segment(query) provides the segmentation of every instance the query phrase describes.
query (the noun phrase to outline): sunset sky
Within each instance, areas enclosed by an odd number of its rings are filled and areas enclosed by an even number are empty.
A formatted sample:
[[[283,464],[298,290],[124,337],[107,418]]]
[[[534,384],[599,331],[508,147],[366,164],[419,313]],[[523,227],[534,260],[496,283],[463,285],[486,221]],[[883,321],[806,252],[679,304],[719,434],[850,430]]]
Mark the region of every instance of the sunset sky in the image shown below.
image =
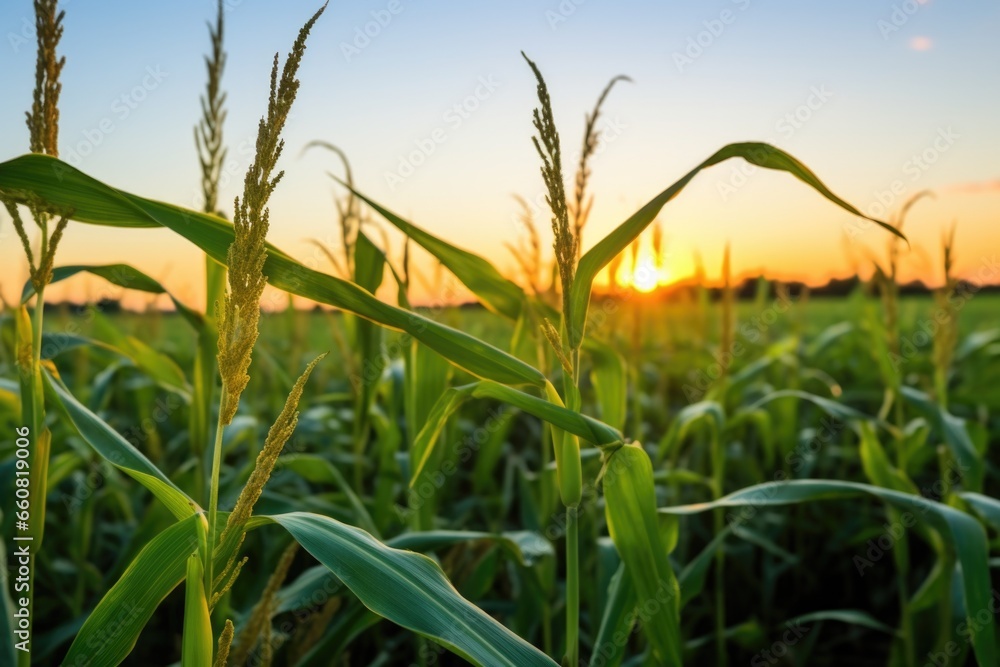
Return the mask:
[[[583,242],[588,247],[725,142],[767,140],[803,160],[838,194],[871,214],[886,216],[919,189],[932,189],[938,196],[915,207],[905,229],[914,244],[901,277],[940,281],[940,237],[957,220],[958,275],[999,283],[1000,215],[1000,85],[1000,3],[984,1],[846,0],[837,3],[743,0],[679,3],[591,0],[481,2],[370,0],[332,3],[315,28],[300,72],[301,90],[285,135],[284,179],[272,200],[270,241],[304,261],[321,261],[307,239],[337,242],[330,172],[343,173],[332,154],[301,151],[310,140],[328,140],[347,151],[360,190],[439,236],[479,253],[513,275],[515,262],[502,243],[517,241],[515,193],[541,202],[543,186],[530,136],[536,86],[520,50],[535,60],[548,80],[570,181],[587,113],[609,78],[624,73],[635,81],[616,86],[604,107],[602,148],[592,164],[595,205]],[[214,18],[215,2],[70,2],[66,6],[61,134],[62,158],[118,189],[199,209],[199,173],[192,133],[205,80],[206,22]],[[820,282],[870,267],[867,253],[884,254],[888,234],[858,222],[785,174],[742,173],[743,162],[729,162],[699,176],[662,214],[668,274],[678,279],[692,274],[694,252],[702,254],[710,279],[717,279],[724,245],[731,242],[734,272]],[[276,51],[285,56],[301,25],[319,5],[314,1],[226,0],[228,166],[221,198],[229,212],[250,159],[258,119],[265,110],[270,63]],[[57,264],[128,262],[153,275],[186,300],[199,305],[202,265],[198,251],[168,231],[119,230],[72,223],[60,249]],[[1,161],[26,152],[28,140],[22,114],[30,103],[34,64],[32,5],[26,0],[0,2]],[[27,269],[6,213],[0,219],[0,290],[9,301],[20,291]],[[97,279],[78,278],[50,289],[50,300],[108,293]],[[548,212],[541,208],[537,216],[549,244]],[[392,257],[402,249],[399,235],[391,234]]]

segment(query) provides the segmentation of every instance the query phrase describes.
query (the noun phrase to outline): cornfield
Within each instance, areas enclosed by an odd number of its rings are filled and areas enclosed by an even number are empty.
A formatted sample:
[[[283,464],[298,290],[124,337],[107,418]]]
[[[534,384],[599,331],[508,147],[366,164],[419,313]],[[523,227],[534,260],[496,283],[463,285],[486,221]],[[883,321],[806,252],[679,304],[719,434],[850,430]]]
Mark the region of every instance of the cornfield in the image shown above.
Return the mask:
[[[35,0],[37,56],[34,97],[27,102],[28,152],[0,163],[0,196],[30,271],[18,303],[4,303],[0,325],[0,483],[2,502],[0,665],[120,665],[545,665],[1000,665],[997,635],[1000,485],[994,450],[1000,428],[998,297],[953,276],[955,227],[941,241],[945,282],[928,297],[901,294],[897,268],[909,251],[904,218],[924,192],[881,221],[841,198],[797,158],[765,142],[729,143],[692,168],[595,243],[582,243],[593,201],[590,179],[601,109],[629,77],[611,79],[588,114],[579,160],[565,157],[543,64],[515,53],[536,85],[537,107],[521,118],[537,154],[554,241],[551,265],[531,209],[522,198],[524,235],[509,241],[520,275],[510,278],[490,259],[461,248],[370,198],[341,148],[318,140],[306,147],[337,159],[337,245],[316,241],[324,265],[303,263],[268,242],[271,193],[290,186],[279,166],[311,32],[327,7],[307,19],[290,49],[259,77],[267,96],[241,194],[227,213],[218,186],[226,156],[225,13],[222,1],[210,29],[201,119],[193,119],[204,203],[200,210],[145,198],[96,179],[59,158],[60,106],[63,16],[55,0]],[[667,205],[704,170],[735,159],[786,176],[788,190],[804,190],[884,235],[891,259],[836,299],[762,277],[750,296],[737,289],[726,247],[719,289],[697,279],[666,292],[642,276],[640,239],[662,252]],[[57,256],[66,227],[112,226],[130,234],[163,227],[204,253],[206,309],[194,308],[131,263],[66,266]],[[123,313],[95,303],[79,310],[46,306],[46,287],[82,274],[171,303],[170,309]],[[419,251],[471,293],[476,306],[418,306],[413,282],[424,278],[409,257]],[[287,310],[261,312],[265,285],[289,294]],[[401,252],[390,252],[386,229],[407,239]]]

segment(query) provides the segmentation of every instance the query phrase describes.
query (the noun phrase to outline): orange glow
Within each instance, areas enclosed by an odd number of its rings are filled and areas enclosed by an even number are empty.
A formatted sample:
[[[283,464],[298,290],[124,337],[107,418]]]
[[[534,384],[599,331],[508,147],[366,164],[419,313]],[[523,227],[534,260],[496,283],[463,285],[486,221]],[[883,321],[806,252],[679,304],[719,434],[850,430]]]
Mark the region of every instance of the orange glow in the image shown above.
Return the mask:
[[[666,257],[663,251],[658,255],[645,238],[640,243],[638,249],[633,256],[623,262],[614,278],[615,283],[621,288],[630,288],[642,293],[649,293],[669,283],[671,273],[667,265]]]

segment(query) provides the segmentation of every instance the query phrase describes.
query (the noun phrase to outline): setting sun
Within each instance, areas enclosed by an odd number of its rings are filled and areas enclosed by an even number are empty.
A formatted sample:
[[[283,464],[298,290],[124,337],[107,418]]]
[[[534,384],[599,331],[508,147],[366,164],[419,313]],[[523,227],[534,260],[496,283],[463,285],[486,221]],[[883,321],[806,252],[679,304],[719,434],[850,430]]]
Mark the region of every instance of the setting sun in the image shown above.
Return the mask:
[[[660,240],[643,237],[638,246],[631,251],[630,256],[622,262],[614,276],[614,282],[621,288],[633,289],[642,293],[649,293],[668,283],[670,278],[670,274]]]

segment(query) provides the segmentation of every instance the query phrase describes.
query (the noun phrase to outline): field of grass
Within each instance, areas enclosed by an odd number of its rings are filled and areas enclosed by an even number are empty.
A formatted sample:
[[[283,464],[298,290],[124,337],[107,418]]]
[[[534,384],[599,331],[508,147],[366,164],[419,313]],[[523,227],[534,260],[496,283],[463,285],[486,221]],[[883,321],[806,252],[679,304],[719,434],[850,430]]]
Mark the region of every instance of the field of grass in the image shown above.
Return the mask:
[[[348,175],[339,209],[344,243],[325,250],[331,271],[313,269],[266,242],[271,191],[286,186],[277,167],[309,31],[323,10],[308,21],[285,59],[276,59],[253,161],[230,221],[216,212],[225,100],[220,91],[223,6],[219,3],[198,140],[206,204],[200,212],[115,189],[57,159],[60,18],[54,0],[38,0],[38,83],[29,121],[32,152],[0,163],[0,193],[31,267],[21,300],[0,311],[0,488],[2,506],[0,665],[289,665],[753,665],[998,665],[1000,477],[995,454],[1000,426],[1000,296],[952,277],[952,238],[943,241],[944,284],[922,297],[900,296],[896,277],[907,205],[876,230],[890,242],[890,260],[846,298],[819,298],[761,278],[753,299],[736,300],[726,250],[721,290],[700,283],[668,293],[635,279],[598,294],[594,281],[606,270],[615,277],[647,228],[661,241],[656,215],[702,170],[734,158],[789,176],[788,182],[853,215],[862,215],[795,158],[766,143],[725,145],[584,252],[579,244],[588,213],[591,131],[613,79],[588,117],[583,154],[569,193],[549,92],[539,66],[524,57],[539,86],[534,139],[552,215],[554,267],[526,260],[527,275],[552,275],[551,285],[522,287],[487,260],[413,224],[356,191]],[[204,252],[206,311],[191,308],[133,265],[61,266],[56,251],[66,224],[168,228]],[[410,250],[399,261],[377,243],[379,225],[400,231],[475,296],[480,305],[429,309],[412,304]],[[173,304],[171,312],[46,306],[45,288],[83,273]],[[265,283],[324,308],[261,312]]]

